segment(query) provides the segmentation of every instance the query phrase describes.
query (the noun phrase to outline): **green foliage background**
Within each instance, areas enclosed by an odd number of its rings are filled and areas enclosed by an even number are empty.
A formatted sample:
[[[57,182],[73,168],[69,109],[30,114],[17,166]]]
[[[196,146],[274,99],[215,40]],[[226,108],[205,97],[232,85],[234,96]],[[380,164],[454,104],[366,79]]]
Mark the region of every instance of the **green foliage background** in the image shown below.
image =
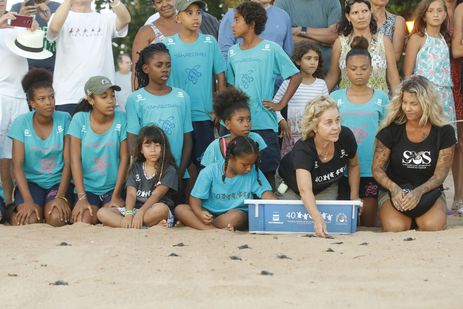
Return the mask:
[[[144,24],[148,17],[154,14],[154,9],[150,0],[124,0],[132,16],[132,21],[129,27],[129,34],[124,38],[114,40],[113,46],[115,58],[120,53],[126,52],[130,54],[131,45],[138,30]],[[413,11],[419,1],[420,0],[390,0],[388,7],[388,10],[396,14],[404,16],[406,19],[410,19],[413,14]],[[205,0],[207,3],[207,9],[209,13],[215,16],[220,20],[229,7],[233,7],[242,0]],[[97,11],[110,6],[107,0],[96,0],[95,2]],[[342,6],[344,4],[345,0],[340,0]]]

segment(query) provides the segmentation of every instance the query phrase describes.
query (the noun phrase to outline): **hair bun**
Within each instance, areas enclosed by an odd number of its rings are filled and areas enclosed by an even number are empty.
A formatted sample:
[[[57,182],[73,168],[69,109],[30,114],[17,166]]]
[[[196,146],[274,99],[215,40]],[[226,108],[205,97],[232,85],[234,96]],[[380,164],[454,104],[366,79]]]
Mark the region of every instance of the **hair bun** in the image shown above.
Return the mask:
[[[368,40],[365,37],[361,36],[357,36],[355,37],[354,37],[351,43],[351,48],[354,49],[364,49],[368,50],[369,44]]]

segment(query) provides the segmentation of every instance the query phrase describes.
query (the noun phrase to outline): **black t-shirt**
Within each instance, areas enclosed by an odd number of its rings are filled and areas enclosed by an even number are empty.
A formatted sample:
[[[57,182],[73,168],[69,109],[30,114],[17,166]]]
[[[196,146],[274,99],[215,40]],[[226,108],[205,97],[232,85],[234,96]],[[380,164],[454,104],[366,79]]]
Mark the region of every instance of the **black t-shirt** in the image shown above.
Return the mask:
[[[450,147],[456,143],[455,131],[451,125],[446,125],[442,127],[438,127],[433,125],[429,134],[426,139],[419,143],[413,143],[408,138],[406,132],[405,124],[393,124],[381,130],[375,137],[391,150],[390,159],[386,173],[391,180],[399,185],[411,184],[415,187],[425,183],[434,173],[440,150]]]
[[[344,173],[348,160],[355,157],[357,150],[357,144],[354,136],[352,132],[349,128],[342,126],[339,138],[335,143],[335,151],[332,159],[326,163],[321,162],[316,149],[313,138],[304,141],[301,139],[296,143],[294,147],[281,161],[278,172],[285,182],[294,192],[299,193],[296,178],[296,169],[305,169],[311,173],[313,193],[317,194],[340,180]]]
[[[143,163],[136,163],[130,172],[126,182],[126,187],[132,186],[137,189],[136,204],[136,208],[140,208],[146,201],[150,197],[152,192],[156,187],[159,184],[165,185],[170,189],[166,195],[162,197],[160,201],[166,204],[170,207],[174,206],[171,196],[173,193],[173,191],[177,191],[178,183],[178,179],[177,172],[176,168],[170,165],[165,169],[164,173],[161,178],[157,185],[155,182],[156,177],[152,177],[148,178],[145,173],[143,166]]]

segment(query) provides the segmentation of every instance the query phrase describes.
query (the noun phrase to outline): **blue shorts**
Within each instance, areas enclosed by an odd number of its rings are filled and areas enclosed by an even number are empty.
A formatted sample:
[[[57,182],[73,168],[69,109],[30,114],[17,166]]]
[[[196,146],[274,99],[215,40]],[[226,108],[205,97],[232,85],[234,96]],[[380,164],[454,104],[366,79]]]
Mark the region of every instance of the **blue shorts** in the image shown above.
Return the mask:
[[[213,142],[215,138],[214,135],[214,125],[212,121],[209,120],[205,121],[196,121],[192,122],[193,132],[192,131],[193,147],[192,155],[191,157],[194,164],[199,165],[203,156],[204,152],[211,142]]]
[[[280,154],[280,148],[278,136],[278,133],[270,129],[266,130],[252,130],[252,132],[258,133],[263,139],[267,145],[265,149],[260,151],[261,155],[261,159],[259,167],[264,174],[267,173],[275,172],[279,165],[281,159]]]
[[[36,204],[40,207],[44,207],[47,203],[55,199],[59,188],[60,183],[53,185],[50,189],[45,189],[36,184],[31,182],[27,182],[29,189],[30,193],[35,204]],[[14,210],[19,205],[24,203],[24,198],[17,187],[14,194]],[[69,197],[68,198],[69,201]]]
[[[103,207],[106,203],[110,202],[113,194],[114,189],[110,191],[105,193],[101,195],[98,195],[87,191],[85,192],[87,200],[90,205],[95,206],[99,208]],[[74,207],[78,200],[78,195],[74,193],[74,200],[75,202]]]

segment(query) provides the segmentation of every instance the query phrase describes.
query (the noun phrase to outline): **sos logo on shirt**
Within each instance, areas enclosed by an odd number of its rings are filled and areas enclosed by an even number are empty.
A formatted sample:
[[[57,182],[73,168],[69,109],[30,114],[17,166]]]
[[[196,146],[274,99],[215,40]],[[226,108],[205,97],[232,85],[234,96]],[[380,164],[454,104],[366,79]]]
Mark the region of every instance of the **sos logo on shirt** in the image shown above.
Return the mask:
[[[419,152],[411,151],[407,151],[407,150],[403,152],[402,160],[402,164],[406,167],[408,168],[419,169],[425,169],[430,166],[431,166],[432,160],[431,155],[431,151],[417,151]]]

